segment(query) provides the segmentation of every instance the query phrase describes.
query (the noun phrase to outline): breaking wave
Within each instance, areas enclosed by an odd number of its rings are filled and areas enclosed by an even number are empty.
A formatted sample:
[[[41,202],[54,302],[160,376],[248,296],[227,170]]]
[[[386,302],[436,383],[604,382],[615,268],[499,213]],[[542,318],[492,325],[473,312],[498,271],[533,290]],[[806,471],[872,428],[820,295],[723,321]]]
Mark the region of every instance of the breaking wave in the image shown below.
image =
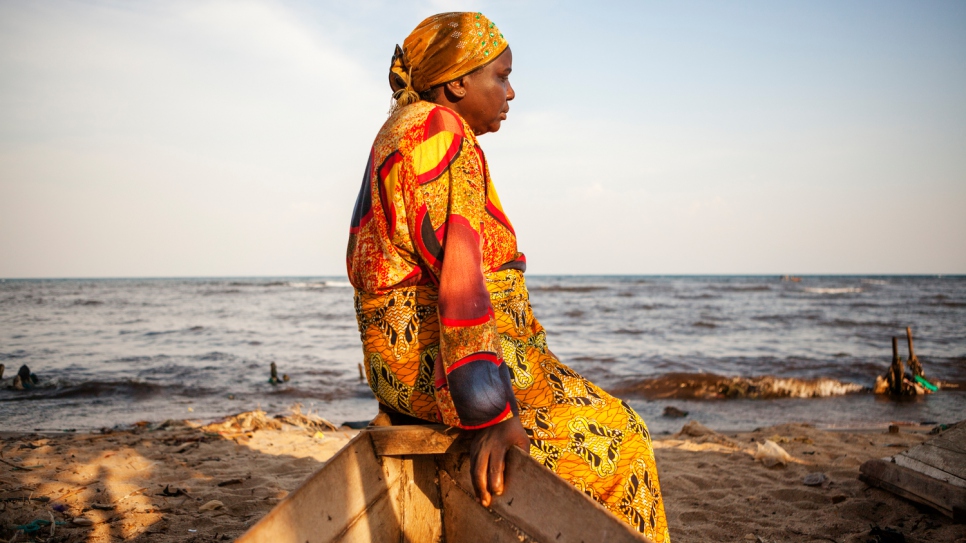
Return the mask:
[[[617,395],[629,395],[642,396],[648,399],[738,399],[813,398],[838,396],[869,391],[868,387],[829,378],[808,379],[790,378],[782,378],[771,376],[747,377],[729,377],[712,374],[694,373],[670,373],[620,386],[612,391]]]
[[[807,287],[803,290],[808,293],[819,294],[839,294],[858,293],[862,292],[862,288],[856,287]]]

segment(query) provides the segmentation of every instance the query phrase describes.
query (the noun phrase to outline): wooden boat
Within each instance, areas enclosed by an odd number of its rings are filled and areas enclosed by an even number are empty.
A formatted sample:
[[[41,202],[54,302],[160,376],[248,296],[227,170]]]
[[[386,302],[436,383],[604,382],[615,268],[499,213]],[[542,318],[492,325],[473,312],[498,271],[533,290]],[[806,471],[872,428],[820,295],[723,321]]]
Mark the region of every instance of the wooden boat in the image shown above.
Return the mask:
[[[506,491],[486,509],[476,501],[471,480],[466,438],[459,430],[440,425],[393,425],[383,412],[297,489],[236,541],[246,543],[408,542],[417,543],[466,542],[515,543],[526,542],[571,543],[607,541],[624,543],[649,541],[614,515],[516,447],[508,453],[505,475]]]
[[[933,508],[950,517],[957,523],[966,523],[966,420],[957,423],[941,433],[919,445],[891,457],[866,461],[861,465],[859,478],[871,486],[876,486],[905,498]]]

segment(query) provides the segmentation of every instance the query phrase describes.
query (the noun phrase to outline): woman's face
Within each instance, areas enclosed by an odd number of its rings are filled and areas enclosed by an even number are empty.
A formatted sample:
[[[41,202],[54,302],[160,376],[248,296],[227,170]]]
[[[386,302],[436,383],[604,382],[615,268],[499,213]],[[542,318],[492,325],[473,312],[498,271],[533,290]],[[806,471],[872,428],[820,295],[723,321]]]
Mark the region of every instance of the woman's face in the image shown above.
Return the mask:
[[[509,75],[512,70],[512,53],[508,47],[501,55],[481,69],[462,78],[465,94],[453,107],[468,123],[476,135],[498,131],[509,110],[508,102],[514,98],[515,94],[509,81]]]

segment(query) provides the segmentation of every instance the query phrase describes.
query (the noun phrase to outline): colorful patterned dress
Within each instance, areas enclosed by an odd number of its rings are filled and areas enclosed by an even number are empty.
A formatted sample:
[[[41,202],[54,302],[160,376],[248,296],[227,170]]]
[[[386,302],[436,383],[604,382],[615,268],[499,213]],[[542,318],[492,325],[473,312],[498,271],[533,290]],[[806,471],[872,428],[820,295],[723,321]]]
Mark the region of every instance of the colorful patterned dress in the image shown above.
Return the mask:
[[[654,541],[667,542],[669,537],[650,437],[643,420],[623,401],[613,397],[558,361],[547,346],[545,331],[532,313],[524,278],[525,256],[517,250],[515,232],[502,209],[481,150],[471,129],[453,110],[432,103],[418,102],[396,111],[386,122],[373,145],[352,219],[347,258],[350,279],[356,290],[355,303],[368,381],[378,400],[395,410],[425,420],[470,429],[482,428],[518,415],[529,436],[531,455]]]

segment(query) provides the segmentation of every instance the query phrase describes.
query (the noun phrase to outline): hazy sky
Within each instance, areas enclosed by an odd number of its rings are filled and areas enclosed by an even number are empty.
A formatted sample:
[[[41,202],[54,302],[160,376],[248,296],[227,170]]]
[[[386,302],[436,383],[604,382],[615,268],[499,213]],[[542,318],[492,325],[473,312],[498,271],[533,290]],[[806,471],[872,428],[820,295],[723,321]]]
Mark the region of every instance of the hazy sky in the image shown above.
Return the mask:
[[[966,2],[901,2],[402,2],[260,2],[252,1],[78,2],[0,1],[0,277],[342,275],[349,219],[371,143],[389,108],[388,66],[393,49],[423,17],[440,11],[481,10],[497,23],[513,48],[515,100],[501,132],[480,138],[503,203],[517,230],[531,273],[966,273]]]

